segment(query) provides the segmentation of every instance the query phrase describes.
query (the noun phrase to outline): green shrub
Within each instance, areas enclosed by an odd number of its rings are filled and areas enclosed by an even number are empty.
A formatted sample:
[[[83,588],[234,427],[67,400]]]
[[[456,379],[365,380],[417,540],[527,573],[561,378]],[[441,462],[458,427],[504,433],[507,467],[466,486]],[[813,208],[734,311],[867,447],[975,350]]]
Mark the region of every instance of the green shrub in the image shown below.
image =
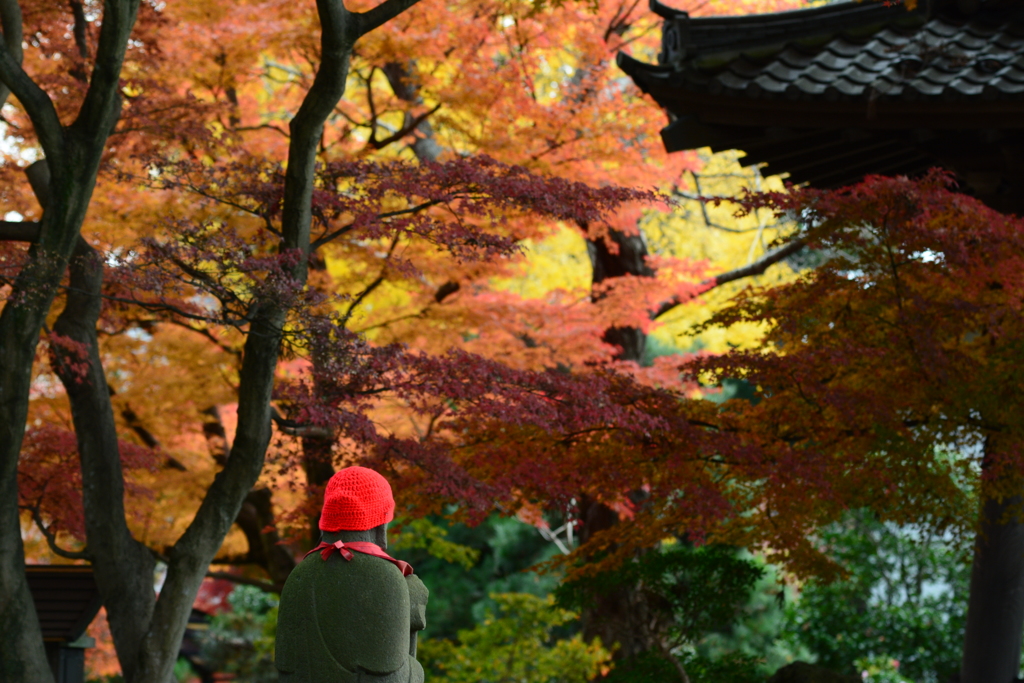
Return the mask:
[[[458,642],[446,639],[425,640],[420,645],[418,658],[428,672],[428,680],[437,683],[582,683],[595,677],[609,661],[610,656],[597,639],[588,644],[578,635],[558,640],[552,631],[578,618],[576,614],[556,606],[553,597],[544,598],[524,593],[496,593],[489,596],[497,605],[497,612],[488,612],[483,622],[474,628],[458,631]]]

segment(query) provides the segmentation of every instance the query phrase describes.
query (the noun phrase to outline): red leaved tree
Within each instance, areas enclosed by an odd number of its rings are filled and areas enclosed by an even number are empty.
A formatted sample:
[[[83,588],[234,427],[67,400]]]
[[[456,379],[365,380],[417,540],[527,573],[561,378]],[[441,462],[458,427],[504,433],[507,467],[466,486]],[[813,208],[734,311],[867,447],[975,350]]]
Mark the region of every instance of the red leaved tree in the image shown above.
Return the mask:
[[[805,227],[802,237],[824,262],[790,285],[747,290],[709,324],[751,321],[768,326],[764,348],[695,361],[689,371],[708,381],[741,377],[756,387],[757,402],[731,401],[714,421],[714,429],[736,435],[757,455],[749,462],[736,464],[755,485],[760,503],[735,523],[737,535],[762,541],[788,563],[807,566],[821,559],[808,539],[815,526],[832,521],[845,509],[868,506],[884,520],[930,524],[940,530],[976,533],[961,682],[1015,681],[1024,633],[1024,602],[1016,597],[1024,590],[1024,531],[1021,486],[1024,481],[1024,394],[1020,392],[1024,329],[1020,314],[1024,299],[1024,223],[958,193],[948,175],[935,171],[919,181],[873,177],[852,188],[750,197],[747,207],[768,206],[797,218]]]

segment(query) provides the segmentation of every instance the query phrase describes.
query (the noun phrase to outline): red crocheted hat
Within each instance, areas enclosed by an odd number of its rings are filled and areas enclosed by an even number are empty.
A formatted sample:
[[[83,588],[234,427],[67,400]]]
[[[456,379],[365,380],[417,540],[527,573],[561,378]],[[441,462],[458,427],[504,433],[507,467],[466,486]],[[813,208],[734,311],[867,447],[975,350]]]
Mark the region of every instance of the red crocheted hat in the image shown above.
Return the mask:
[[[320,530],[328,532],[368,530],[393,520],[395,505],[390,485],[386,479],[378,473],[370,469],[358,466],[353,466],[344,469],[333,475],[326,487],[324,504],[319,524]]]

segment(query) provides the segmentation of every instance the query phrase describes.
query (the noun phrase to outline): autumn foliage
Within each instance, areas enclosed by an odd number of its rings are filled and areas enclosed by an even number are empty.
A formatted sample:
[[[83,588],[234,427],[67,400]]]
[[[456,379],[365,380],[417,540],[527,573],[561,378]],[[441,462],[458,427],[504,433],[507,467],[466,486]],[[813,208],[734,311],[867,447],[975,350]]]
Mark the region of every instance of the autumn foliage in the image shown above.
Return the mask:
[[[501,285],[523,273],[526,247],[568,233],[580,244],[614,255],[622,238],[638,238],[638,222],[667,204],[653,189],[696,163],[690,154],[668,158],[653,134],[662,114],[623,84],[610,59],[625,44],[650,51],[652,19],[635,3],[388,2],[327,12],[328,3],[160,3],[108,0],[103,9],[75,1],[61,8],[24,3],[25,67],[39,91],[24,88],[4,113],[14,144],[3,167],[5,208],[25,220],[7,222],[0,267],[6,298],[0,342],[18,350],[15,372],[23,390],[24,446],[9,442],[3,483],[20,476],[18,503],[31,557],[49,552],[94,564],[127,680],[165,680],[194,594],[210,563],[245,566],[246,580],[279,583],[294,561],[280,539],[301,547],[314,517],[324,472],[359,461],[391,476],[406,517],[443,510],[471,523],[494,511],[543,524],[543,512],[574,519],[584,498],[606,506],[628,523],[595,537],[579,555],[613,563],[674,533],[700,539],[760,501],[742,481],[758,455],[739,435],[717,428],[718,408],[691,398],[696,385],[681,377],[677,360],[661,359],[646,369],[623,359],[606,332],[613,327],[650,331],[665,301],[689,301],[705,288],[707,264],[663,254],[642,263],[640,271],[528,298]],[[44,156],[51,179],[29,189],[21,167]],[[153,597],[150,577],[157,558],[168,565],[169,589]],[[19,553],[0,554],[18,591]],[[109,121],[89,118],[101,88]],[[64,143],[81,152],[90,163],[64,160]],[[49,278],[45,287],[25,278],[39,270]],[[111,31],[122,31],[123,65]]]
[[[737,434],[758,457],[741,468],[759,501],[741,521],[780,555],[797,564],[814,563],[817,552],[806,539],[811,530],[849,508],[868,507],[892,522],[922,522],[943,530],[971,534],[976,523],[978,484],[985,498],[1000,500],[1016,494],[1021,459],[1017,391],[1022,337],[1019,323],[1022,298],[1021,261],[1024,255],[1021,219],[1001,214],[956,191],[952,178],[937,170],[920,180],[872,177],[849,189],[829,192],[811,190],[751,197],[746,206],[766,205],[798,218],[821,265],[789,285],[748,289],[708,324],[728,325],[751,320],[767,327],[764,347],[694,361],[688,370],[706,382],[740,377],[753,386],[752,401],[729,401],[716,420],[715,429]]]

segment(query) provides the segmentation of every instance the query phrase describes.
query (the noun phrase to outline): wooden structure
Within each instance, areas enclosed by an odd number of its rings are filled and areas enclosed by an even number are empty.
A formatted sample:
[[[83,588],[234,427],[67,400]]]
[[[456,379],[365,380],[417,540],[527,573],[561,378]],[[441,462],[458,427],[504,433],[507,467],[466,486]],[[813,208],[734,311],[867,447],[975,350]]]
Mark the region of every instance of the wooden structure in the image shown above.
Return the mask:
[[[643,63],[625,54],[618,55],[618,65],[668,112],[670,123],[661,133],[668,152],[703,147],[743,150],[751,163],[766,162],[768,173],[788,173],[791,181],[828,189],[857,182],[866,174],[915,175],[934,165],[955,171],[965,190],[1001,211],[1024,213],[1024,0],[920,0],[915,10],[870,1],[834,3],[811,9],[762,15],[696,18],[652,0],[651,9],[664,18],[661,53],[657,65]]]
[[[95,645],[84,633],[101,608],[101,599],[93,577],[92,567],[76,565],[26,565],[25,570],[29,586],[40,622],[49,663],[57,683],[84,683],[84,649]]]

